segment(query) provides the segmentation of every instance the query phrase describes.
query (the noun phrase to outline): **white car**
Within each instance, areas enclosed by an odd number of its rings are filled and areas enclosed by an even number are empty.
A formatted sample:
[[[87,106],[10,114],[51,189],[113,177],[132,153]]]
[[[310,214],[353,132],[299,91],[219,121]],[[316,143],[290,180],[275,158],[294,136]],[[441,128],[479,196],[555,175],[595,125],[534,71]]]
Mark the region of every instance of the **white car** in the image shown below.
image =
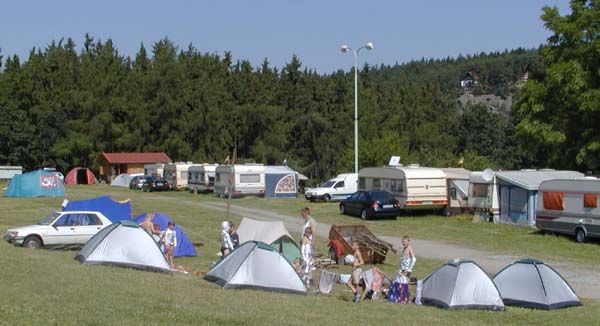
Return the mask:
[[[307,188],[305,191],[305,198],[310,201],[321,200],[326,202],[334,200],[344,200],[357,191],[358,174],[354,173],[348,173],[346,174],[340,174],[334,178],[315,188]]]
[[[8,229],[4,237],[5,240],[16,245],[21,245],[27,248],[35,248],[66,245],[83,245],[94,235],[99,231],[112,223],[109,219],[99,212],[91,211],[62,211],[53,213],[34,225]]]

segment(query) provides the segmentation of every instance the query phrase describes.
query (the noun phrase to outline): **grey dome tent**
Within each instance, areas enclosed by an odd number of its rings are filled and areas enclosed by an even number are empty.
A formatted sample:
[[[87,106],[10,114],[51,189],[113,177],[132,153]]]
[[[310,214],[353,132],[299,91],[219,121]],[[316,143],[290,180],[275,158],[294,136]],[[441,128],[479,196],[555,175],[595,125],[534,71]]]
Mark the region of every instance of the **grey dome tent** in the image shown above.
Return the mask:
[[[532,259],[526,259],[512,263],[496,274],[493,279],[501,294],[506,305],[549,310],[582,305],[574,291],[558,272],[541,261]]]
[[[256,241],[249,241],[242,244],[230,254],[224,258],[208,272],[204,279],[221,285],[224,289],[237,288],[264,289],[262,290],[306,294],[307,291],[300,277],[285,257],[268,244]]]
[[[106,227],[93,236],[84,246],[75,258],[84,264],[89,264],[112,265],[145,270],[170,273],[170,267],[163,253],[153,238],[149,234],[136,224],[130,221],[120,221]]]
[[[492,281],[479,265],[472,261],[468,260],[452,260],[443,265],[431,274],[423,281],[422,294],[421,302],[425,305],[429,305],[449,309],[473,309],[496,310],[504,310],[504,305],[502,299],[498,290]]]
[[[114,187],[123,187],[128,188],[130,184],[131,179],[136,176],[143,176],[143,174],[139,173],[141,174],[120,174],[113,179],[110,185]]]

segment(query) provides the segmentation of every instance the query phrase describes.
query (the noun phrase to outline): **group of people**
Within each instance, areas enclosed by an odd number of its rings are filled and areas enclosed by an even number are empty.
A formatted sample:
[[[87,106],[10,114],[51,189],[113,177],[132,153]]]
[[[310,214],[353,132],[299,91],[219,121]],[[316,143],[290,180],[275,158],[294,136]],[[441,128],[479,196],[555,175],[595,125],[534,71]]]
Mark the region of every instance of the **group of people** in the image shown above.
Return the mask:
[[[155,214],[151,212],[146,215],[144,220],[140,223],[140,227],[141,227],[152,236],[159,245],[164,252],[168,262],[171,268],[175,267],[173,260],[174,251],[177,246],[177,235],[175,229],[175,224],[171,220],[167,224],[167,229],[162,232],[157,224],[154,224],[154,220]]]

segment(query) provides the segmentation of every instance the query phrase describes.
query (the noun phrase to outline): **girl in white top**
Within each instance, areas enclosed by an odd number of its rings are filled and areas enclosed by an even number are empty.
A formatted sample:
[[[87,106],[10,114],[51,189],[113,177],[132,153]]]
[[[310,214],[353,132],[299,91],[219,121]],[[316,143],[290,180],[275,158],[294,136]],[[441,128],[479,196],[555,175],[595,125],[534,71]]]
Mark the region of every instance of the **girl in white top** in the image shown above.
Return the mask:
[[[233,251],[234,247],[233,240],[232,242],[230,231],[231,226],[229,222],[227,221],[223,221],[221,225],[221,251],[222,257],[225,257]]]
[[[168,222],[168,227],[166,231],[164,232],[162,241],[164,242],[166,253],[165,251],[165,255],[167,259],[170,266],[173,267],[174,265],[173,260],[173,256],[174,250],[177,245],[177,241],[176,232],[174,229],[175,224],[172,222]]]
[[[301,210],[301,215],[305,222],[302,228],[301,237],[302,235],[302,240],[301,251],[304,263],[304,271],[305,277],[304,277],[306,285],[309,286],[311,279],[311,271],[313,263],[313,250],[315,242],[316,236],[316,221],[310,216],[310,208],[306,207]]]

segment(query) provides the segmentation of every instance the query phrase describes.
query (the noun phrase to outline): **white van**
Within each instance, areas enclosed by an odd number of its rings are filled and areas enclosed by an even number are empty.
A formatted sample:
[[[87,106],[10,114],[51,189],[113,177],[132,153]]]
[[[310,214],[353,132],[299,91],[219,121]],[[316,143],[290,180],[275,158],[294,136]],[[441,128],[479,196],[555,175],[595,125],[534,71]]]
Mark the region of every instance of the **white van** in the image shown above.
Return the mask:
[[[175,163],[169,163],[164,166],[164,177],[170,184],[172,189],[180,190],[187,188],[188,176],[188,168],[194,164],[191,162],[177,162]]]
[[[399,165],[397,166],[375,167],[362,168],[359,172],[359,190],[384,190],[390,192],[400,203],[400,207],[405,210],[427,210],[444,209],[448,202],[447,195],[446,174],[439,168],[421,167],[417,164],[412,164],[408,166]]]
[[[585,242],[586,238],[600,238],[600,209],[598,206],[598,196],[600,196],[600,180],[594,178],[584,179],[556,179],[542,182],[539,187],[535,223],[537,228],[541,230],[564,234],[574,236],[577,242]]]
[[[231,191],[232,197],[235,197],[247,195],[264,196],[265,190],[265,167],[261,164],[244,164],[242,165],[223,165],[216,167],[215,174],[214,193],[221,197],[227,197]]]
[[[332,200],[344,200],[357,191],[358,174],[354,173],[338,174],[336,177],[315,188],[307,188],[305,191],[305,198],[310,201],[321,200],[326,202]]]
[[[218,166],[218,164],[213,164],[203,163],[205,164],[191,166],[188,170],[188,189],[192,192],[196,193],[203,192],[209,192],[214,190],[215,173]]]

